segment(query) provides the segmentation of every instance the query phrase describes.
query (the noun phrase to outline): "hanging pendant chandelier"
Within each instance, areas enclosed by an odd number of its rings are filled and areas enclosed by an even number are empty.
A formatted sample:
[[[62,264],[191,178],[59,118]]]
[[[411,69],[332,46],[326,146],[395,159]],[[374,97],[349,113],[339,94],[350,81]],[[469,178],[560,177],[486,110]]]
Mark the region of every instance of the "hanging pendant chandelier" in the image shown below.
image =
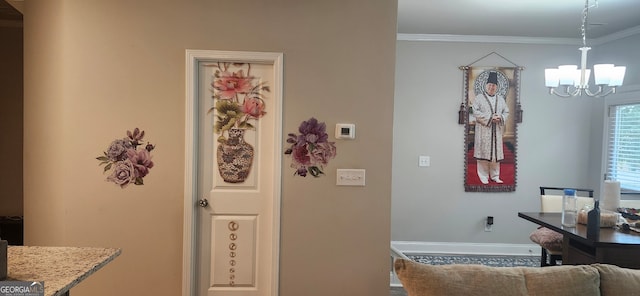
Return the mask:
[[[549,90],[550,94],[554,94],[561,97],[572,97],[586,95],[592,97],[603,97],[616,92],[616,87],[621,86],[625,75],[626,67],[612,64],[597,64],[593,66],[594,70],[594,81],[597,88],[594,92],[589,89],[589,80],[592,69],[587,69],[587,53],[591,48],[586,46],[586,30],[589,6],[589,0],[586,0],[582,20],[581,30],[582,38],[581,57],[580,69],[577,65],[562,65],[557,68],[545,69],[545,83]],[[597,0],[596,1],[594,6],[597,7]]]

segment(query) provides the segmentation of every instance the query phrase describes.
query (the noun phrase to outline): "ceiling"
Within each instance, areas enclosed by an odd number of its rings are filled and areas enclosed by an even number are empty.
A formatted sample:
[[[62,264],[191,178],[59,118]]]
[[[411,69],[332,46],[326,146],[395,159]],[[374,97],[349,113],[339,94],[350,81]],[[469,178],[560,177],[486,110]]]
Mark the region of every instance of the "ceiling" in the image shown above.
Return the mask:
[[[425,0],[398,0],[398,34],[427,34],[537,37],[549,38],[581,38],[580,30],[585,0]],[[640,0],[589,0],[590,5],[598,5],[589,9],[587,38],[596,38],[631,30],[640,30]],[[0,24],[22,22],[22,14],[5,0],[0,0]],[[11,0],[12,4],[19,1]]]
[[[586,0],[427,0],[398,0],[398,33],[405,34],[483,35],[490,36],[509,36],[555,38],[581,38],[581,29],[582,15]],[[589,5],[599,5],[589,9],[587,33],[587,38],[597,38],[627,30],[640,29],[640,0],[590,0]]]

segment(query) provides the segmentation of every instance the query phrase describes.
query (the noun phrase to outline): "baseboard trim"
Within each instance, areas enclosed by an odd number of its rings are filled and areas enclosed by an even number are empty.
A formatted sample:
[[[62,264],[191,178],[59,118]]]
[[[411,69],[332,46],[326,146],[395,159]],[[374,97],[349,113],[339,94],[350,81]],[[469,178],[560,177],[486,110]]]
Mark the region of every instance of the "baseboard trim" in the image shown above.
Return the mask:
[[[395,249],[406,255],[431,254],[456,254],[479,255],[495,255],[518,256],[541,256],[541,247],[536,244],[510,244],[488,243],[471,243],[449,242],[432,242],[410,241],[392,241],[391,246]]]

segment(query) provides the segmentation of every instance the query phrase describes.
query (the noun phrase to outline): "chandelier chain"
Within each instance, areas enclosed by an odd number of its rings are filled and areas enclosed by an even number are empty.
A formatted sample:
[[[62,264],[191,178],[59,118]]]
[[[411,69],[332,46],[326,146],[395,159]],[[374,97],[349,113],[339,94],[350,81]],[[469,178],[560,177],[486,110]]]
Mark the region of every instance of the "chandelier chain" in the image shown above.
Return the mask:
[[[582,26],[580,26],[580,31],[582,34],[582,45],[583,47],[587,47],[587,22],[589,15],[589,8],[596,7],[598,7],[598,0],[595,0],[594,4],[590,6],[589,5],[589,0],[585,0],[584,3],[584,8],[582,11]]]
[[[585,0],[585,6],[583,10],[583,14],[581,28],[582,43],[583,47],[586,47],[586,35],[588,19],[588,12],[589,8],[598,6],[598,2],[599,1],[595,0],[595,4],[591,6],[589,6],[589,0]]]
[[[583,11],[582,24],[581,26],[582,42],[583,47],[586,47],[586,26],[588,14],[588,10],[589,8],[588,4],[588,0],[586,0],[585,3],[585,7]]]

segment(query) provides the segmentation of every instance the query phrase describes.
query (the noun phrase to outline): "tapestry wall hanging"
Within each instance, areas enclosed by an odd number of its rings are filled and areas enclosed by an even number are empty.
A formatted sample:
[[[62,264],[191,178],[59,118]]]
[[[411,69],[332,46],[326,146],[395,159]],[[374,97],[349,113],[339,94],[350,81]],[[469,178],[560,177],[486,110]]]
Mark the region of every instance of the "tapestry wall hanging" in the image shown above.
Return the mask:
[[[479,67],[463,66],[463,84],[464,94],[459,113],[459,123],[465,124],[465,147],[464,151],[465,167],[464,187],[466,192],[506,192],[515,191],[517,170],[517,125],[522,119],[522,112],[519,101],[519,91],[521,67]]]

